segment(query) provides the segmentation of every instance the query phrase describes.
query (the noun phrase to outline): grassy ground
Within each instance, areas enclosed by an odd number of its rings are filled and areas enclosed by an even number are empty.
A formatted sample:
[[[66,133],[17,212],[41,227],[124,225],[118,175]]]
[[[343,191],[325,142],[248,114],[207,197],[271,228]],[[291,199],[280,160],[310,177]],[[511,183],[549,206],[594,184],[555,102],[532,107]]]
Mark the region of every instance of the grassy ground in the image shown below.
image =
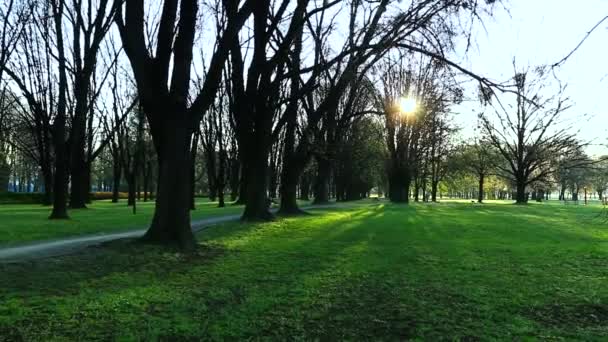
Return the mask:
[[[97,201],[90,205],[88,209],[70,210],[69,214],[72,219],[66,221],[48,220],[51,208],[38,205],[0,205],[0,246],[12,245],[31,241],[61,238],[85,234],[114,232],[146,227],[150,223],[154,207],[154,202],[139,202],[137,206],[137,214],[133,215],[132,208],[127,206],[124,200],[117,204],[106,201]],[[242,211],[243,206],[233,206],[229,204],[224,208],[217,208],[217,203],[202,199],[197,199],[196,208],[191,214],[193,219],[224,215],[237,214]]]
[[[163,340],[236,339],[406,340],[471,340],[574,339],[590,341],[608,340],[608,223],[599,215],[601,207],[563,206],[553,204],[521,206],[491,204],[450,203],[406,206],[379,204],[322,212],[303,218],[292,218],[264,224],[225,224],[200,232],[201,249],[196,256],[185,256],[161,248],[118,242],[74,256],[15,265],[0,265],[0,340]]]

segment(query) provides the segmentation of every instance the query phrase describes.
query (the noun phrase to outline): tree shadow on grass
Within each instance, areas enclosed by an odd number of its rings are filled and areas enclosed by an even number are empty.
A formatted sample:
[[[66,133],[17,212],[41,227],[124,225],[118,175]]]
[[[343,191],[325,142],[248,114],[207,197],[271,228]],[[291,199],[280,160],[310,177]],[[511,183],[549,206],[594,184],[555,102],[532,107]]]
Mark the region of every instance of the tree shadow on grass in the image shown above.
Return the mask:
[[[78,338],[97,337],[112,339],[128,336],[143,339],[163,338],[173,340],[198,338],[222,339],[264,338],[339,339],[377,338],[400,339],[431,333],[418,330],[422,326],[431,327],[442,322],[434,319],[428,309],[451,305],[449,313],[436,316],[450,323],[437,330],[443,334],[450,334],[449,327],[466,327],[458,336],[474,338],[484,327],[474,323],[485,311],[479,309],[480,303],[463,293],[457,281],[445,278],[446,286],[439,286],[443,271],[457,265],[440,258],[464,250],[474,250],[469,240],[471,235],[458,236],[453,233],[467,223],[468,218],[456,222],[454,227],[445,228],[445,217],[456,219],[459,215],[440,217],[434,206],[432,211],[418,206],[405,207],[388,205],[382,208],[365,208],[261,224],[224,224],[202,232],[203,249],[210,253],[187,259],[174,251],[152,246],[121,245],[89,250],[83,254],[0,269],[0,301],[9,300],[0,318],[15,314],[13,331],[34,333],[47,329],[34,337]],[[460,270],[474,281],[492,263],[487,263],[476,272]],[[492,232],[475,231],[477,238],[488,239]],[[522,237],[505,238],[505,244],[521,242]],[[423,270],[426,274],[411,274],[409,270]],[[458,321],[462,317],[471,319],[464,324]],[[496,247],[476,246],[485,249]]]

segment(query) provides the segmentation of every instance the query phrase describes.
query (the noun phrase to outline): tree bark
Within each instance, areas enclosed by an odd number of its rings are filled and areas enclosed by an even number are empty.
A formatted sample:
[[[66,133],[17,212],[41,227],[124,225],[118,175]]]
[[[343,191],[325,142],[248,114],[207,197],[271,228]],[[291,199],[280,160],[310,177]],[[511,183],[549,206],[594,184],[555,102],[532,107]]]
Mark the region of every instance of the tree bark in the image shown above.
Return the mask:
[[[516,184],[516,203],[519,204],[525,204],[528,202],[527,195],[525,191],[526,190],[526,186],[524,182],[522,181],[517,181]]]
[[[330,161],[325,158],[317,158],[317,173],[315,181],[314,192],[314,197],[313,204],[325,204],[329,203],[329,179],[331,175],[331,168]]]
[[[196,246],[196,242],[190,226],[190,190],[191,186],[190,177],[190,134],[185,113],[177,113],[176,117],[165,121],[161,137],[162,143],[158,152],[158,162],[159,182],[156,197],[155,213],[150,227],[142,239],[147,242],[166,244],[177,243],[182,250],[193,250]]]
[[[46,166],[41,169],[44,184],[44,188],[43,205],[47,206],[53,204],[53,177],[52,168],[51,164]]]
[[[270,220],[274,216],[270,213],[267,194],[268,164],[268,149],[263,146],[257,146],[249,149],[248,167],[248,171],[247,179],[256,180],[248,183],[246,188],[247,192],[246,204],[244,212],[242,216],[242,220],[249,221]]]
[[[479,174],[479,180],[478,199],[478,203],[483,203],[484,195],[484,187],[485,175],[483,174]]]
[[[122,174],[122,170],[118,157],[114,159],[113,166],[113,174],[112,195],[112,203],[118,203],[119,201],[119,192],[120,182]]]

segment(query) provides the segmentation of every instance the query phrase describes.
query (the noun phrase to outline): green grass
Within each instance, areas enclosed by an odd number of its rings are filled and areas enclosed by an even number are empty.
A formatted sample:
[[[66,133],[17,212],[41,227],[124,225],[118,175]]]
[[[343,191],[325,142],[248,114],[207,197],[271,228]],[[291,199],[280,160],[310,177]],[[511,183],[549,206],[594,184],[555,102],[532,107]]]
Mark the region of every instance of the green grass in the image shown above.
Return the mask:
[[[0,340],[62,341],[67,340],[238,340],[242,339],[303,340],[518,340],[538,339],[599,341],[608,339],[608,223],[600,216],[601,208],[550,204],[522,206],[495,204],[446,203],[437,205],[410,205],[368,204],[350,209],[315,211],[315,215],[263,224],[225,224],[200,232],[201,250],[196,256],[186,256],[162,248],[118,242],[77,255],[22,264],[0,265]]]
[[[0,246],[13,245],[33,241],[55,239],[87,234],[116,232],[146,227],[150,222],[153,214],[154,202],[138,202],[137,207],[137,214],[133,214],[131,207],[127,207],[126,200],[116,204],[109,201],[94,201],[87,209],[69,210],[70,220],[48,220],[51,208],[39,205],[0,205]],[[228,205],[224,208],[218,208],[216,202],[210,202],[205,199],[197,199],[196,210],[191,212],[192,219],[206,218],[240,213],[244,207]]]

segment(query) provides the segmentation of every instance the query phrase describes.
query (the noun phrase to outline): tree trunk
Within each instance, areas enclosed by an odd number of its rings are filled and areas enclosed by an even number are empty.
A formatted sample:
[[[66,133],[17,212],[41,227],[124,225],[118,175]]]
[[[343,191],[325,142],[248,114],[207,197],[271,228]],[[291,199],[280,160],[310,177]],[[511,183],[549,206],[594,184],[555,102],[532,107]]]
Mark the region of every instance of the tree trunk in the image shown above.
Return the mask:
[[[237,201],[238,197],[239,185],[239,178],[240,164],[237,159],[235,159],[230,161],[230,177],[229,175],[230,183],[230,201],[234,202]]]
[[[166,120],[162,129],[160,139],[162,143],[158,152],[158,188],[156,196],[155,213],[150,227],[142,239],[147,242],[166,244],[178,244],[181,249],[187,251],[195,249],[196,243],[190,224],[190,156],[190,137],[189,126],[186,113],[175,113],[183,115],[176,115],[170,120]]]
[[[256,180],[247,184],[247,195],[245,209],[241,220],[250,221],[268,220],[274,218],[269,209],[269,203],[267,195],[268,165],[268,149],[261,146],[257,146],[249,150],[248,170],[247,179]]]
[[[151,196],[150,195],[150,181],[152,174],[150,161],[146,161],[145,166],[144,178],[143,181],[144,195],[143,202],[148,202]]]
[[[127,206],[131,206],[135,205],[136,195],[136,177],[134,172],[131,171],[127,173],[128,193],[128,201]]]
[[[88,196],[86,196],[86,169],[84,161],[79,160],[75,162],[72,162],[71,171],[71,180],[70,203],[70,209],[79,209],[86,208],[86,201]]]
[[[297,112],[293,110],[289,115],[289,120],[286,126],[283,151],[283,166],[281,172],[280,183],[280,203],[279,214],[288,215],[302,214],[304,212],[298,207],[297,200],[297,191],[298,181],[302,173],[306,163],[299,160],[300,152],[295,150],[295,135]]]
[[[525,184],[526,183],[521,180],[517,180],[516,183],[516,203],[519,204],[526,204],[528,201],[526,191],[525,193],[526,188]]]
[[[44,184],[44,188],[43,205],[47,206],[53,204],[53,176],[52,172],[51,165],[48,165],[42,168],[42,175]]]
[[[122,169],[120,163],[118,162],[118,158],[116,158],[113,164],[113,174],[112,195],[112,203],[118,203],[119,201],[119,194],[120,182],[122,174]]]
[[[286,215],[300,214],[304,212],[298,207],[297,200],[297,188],[299,175],[293,162],[287,162],[283,167],[281,178],[280,193],[280,204],[279,213]]]
[[[247,161],[242,157],[240,157],[243,158],[240,163],[240,179],[238,187],[238,199],[233,203],[236,205],[242,205],[246,204],[247,196],[247,192],[248,178],[249,168],[247,165]]]
[[[68,219],[67,206],[67,183],[68,179],[67,168],[68,167],[67,152],[65,142],[65,118],[57,117],[55,123],[54,131],[55,159],[55,171],[53,185],[53,208],[49,219]]]
[[[409,203],[409,192],[410,188],[411,178],[408,173],[404,170],[394,166],[391,171],[389,175],[389,198],[391,202],[398,203]]]
[[[479,174],[479,179],[478,198],[478,203],[483,203],[484,195],[484,187],[485,175],[483,174]]]
[[[561,201],[565,201],[566,185],[565,187],[562,183],[562,186],[560,190],[559,196],[559,200]]]
[[[212,202],[216,201],[217,197],[217,190],[216,181],[217,177],[216,172],[216,154],[214,149],[210,151],[206,151],[207,167],[208,184],[209,196],[209,200]]]
[[[311,184],[309,176],[308,175],[301,178],[300,191],[300,195],[301,199],[306,201],[310,200],[310,190]]]
[[[331,175],[331,168],[330,161],[325,158],[317,158],[317,173],[315,181],[314,192],[314,199],[313,204],[325,204],[329,203],[329,179]]]
[[[191,144],[190,149],[190,163],[189,168],[190,172],[189,174],[191,187],[190,185],[190,210],[196,210],[196,200],[195,196],[196,188],[195,190],[196,184],[195,186],[196,176],[196,157],[198,149],[199,133],[195,132],[193,135]],[[211,180],[211,176],[209,176],[209,181]]]

